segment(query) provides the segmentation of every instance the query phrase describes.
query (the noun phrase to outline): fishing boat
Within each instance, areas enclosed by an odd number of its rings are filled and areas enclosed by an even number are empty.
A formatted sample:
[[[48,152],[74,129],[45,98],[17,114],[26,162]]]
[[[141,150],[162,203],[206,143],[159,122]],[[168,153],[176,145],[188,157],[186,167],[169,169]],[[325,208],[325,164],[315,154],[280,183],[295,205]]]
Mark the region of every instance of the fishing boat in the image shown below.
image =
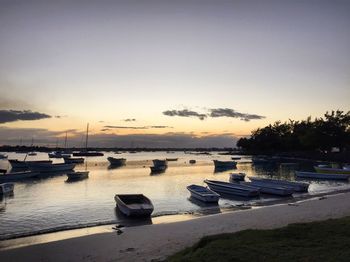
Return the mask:
[[[225,169],[234,168],[236,167],[237,163],[236,161],[225,161],[213,160],[215,168],[219,169],[221,168]]]
[[[317,173],[330,174],[346,174],[350,175],[350,169],[344,168],[339,168],[325,167],[315,166],[314,169],[315,169]]]
[[[88,143],[89,127],[89,122],[87,125],[86,133],[85,146],[85,150],[77,152],[73,152],[73,156],[83,156],[90,157],[99,156],[103,156],[105,155],[101,152],[92,151],[88,151]]]
[[[0,182],[21,181],[29,178],[32,178],[38,175],[38,173],[36,172],[29,171],[25,171],[23,172],[11,172],[3,174],[0,175]]]
[[[150,199],[145,196],[142,194],[117,194],[114,198],[117,206],[121,212],[127,216],[150,216],[154,209],[153,205]]]
[[[167,166],[168,162],[167,164],[167,160],[153,159],[155,160],[151,160],[153,161],[153,165],[156,166]]]
[[[108,157],[107,159],[110,163],[110,165],[115,166],[122,166],[126,164],[126,159],[124,158],[120,158]]]
[[[165,165],[161,166],[152,166],[150,167],[151,171],[151,173],[158,173],[165,172],[165,171],[167,168],[167,166]]]
[[[65,163],[68,164],[72,164],[72,163],[76,164],[80,164],[84,163],[85,159],[81,157],[80,158],[78,157],[65,157],[63,158]]]
[[[292,195],[294,191],[291,188],[279,186],[278,185],[266,184],[262,184],[254,182],[240,182],[241,183],[239,184],[246,185],[257,188],[261,193],[268,194],[276,195],[281,196],[290,196]]]
[[[258,178],[259,177],[249,177],[249,180],[253,182],[257,185],[268,186],[268,185],[277,186],[275,185],[280,186],[288,188],[291,188],[293,191],[298,192],[307,192],[309,187],[309,184],[307,183],[291,181],[282,180],[278,179]]]
[[[244,181],[246,174],[244,173],[231,173],[230,176],[230,182]]]
[[[0,184],[0,195],[4,195],[13,193],[14,188],[14,184],[12,183],[4,183]]]
[[[45,160],[27,161],[23,160],[23,161],[15,159],[10,159],[8,160],[10,164],[13,169],[26,169],[28,168],[28,164],[37,163],[52,163],[52,160]]]
[[[296,171],[295,173],[296,177],[301,178],[317,179],[336,180],[348,180],[350,176],[350,174],[343,174],[337,173],[333,174],[327,173],[307,172]]]
[[[9,157],[7,155],[3,154],[0,153],[0,159],[7,159]]]
[[[178,161],[178,158],[166,158],[166,161]]]
[[[49,172],[59,172],[70,171],[74,169],[75,165],[76,164],[57,163],[58,164],[46,163],[32,163],[28,164],[28,166],[31,171],[40,172],[44,172],[42,173]]]
[[[80,180],[88,178],[89,174],[89,171],[73,171],[68,173],[67,174],[68,180],[71,181],[76,180]]]
[[[210,189],[216,192],[230,195],[234,195],[246,197],[254,197],[259,196],[259,190],[254,187],[252,187],[245,185],[231,183],[220,181],[208,180],[204,180],[204,182],[208,185]]]
[[[194,159],[190,160],[189,161],[190,164],[195,164],[196,162],[196,160],[192,160]]]
[[[187,186],[187,188],[190,192],[192,197],[201,201],[206,202],[213,203],[217,203],[220,197],[220,195],[213,191],[205,187],[196,185],[192,184],[194,185]]]

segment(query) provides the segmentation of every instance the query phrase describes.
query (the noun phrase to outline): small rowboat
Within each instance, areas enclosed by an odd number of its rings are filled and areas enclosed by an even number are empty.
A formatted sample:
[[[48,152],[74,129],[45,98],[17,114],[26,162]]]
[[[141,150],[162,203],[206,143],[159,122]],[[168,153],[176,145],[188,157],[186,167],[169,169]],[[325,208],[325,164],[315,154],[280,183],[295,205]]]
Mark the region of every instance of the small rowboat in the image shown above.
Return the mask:
[[[120,158],[108,157],[107,159],[110,163],[110,165],[115,166],[122,166],[126,164],[126,159],[124,158]]]
[[[268,185],[275,186],[280,186],[284,187],[289,188],[296,192],[307,192],[308,190],[309,184],[307,183],[290,181],[275,179],[261,178],[253,177],[249,177],[250,181],[254,182],[256,185],[260,185],[264,186]]]
[[[38,173],[37,172],[25,171],[23,172],[13,172],[7,173],[0,175],[0,182],[18,181],[30,178],[32,178],[38,175]]]
[[[244,181],[246,174],[244,173],[234,173],[230,174],[230,182]]]
[[[67,173],[68,180],[72,181],[75,180],[81,180],[87,178],[88,178],[89,174],[89,171],[75,171]]]
[[[150,169],[151,169],[151,173],[158,173],[165,172],[165,171],[167,168],[167,166],[151,166]]]
[[[296,171],[295,173],[296,177],[301,178],[317,179],[336,180],[348,180],[350,176],[350,174],[337,174],[339,173],[333,174],[326,173],[308,172],[304,172]]]
[[[12,193],[14,189],[14,184],[12,183],[2,183],[4,184],[0,184],[0,195],[4,195]]]
[[[213,203],[217,203],[220,197],[220,195],[209,189],[205,187],[196,185],[189,185],[191,186],[187,186],[187,188],[190,192],[192,197],[204,202]]]
[[[116,202],[116,204],[120,211],[127,216],[150,216],[154,209],[153,205],[150,199],[145,196],[142,194],[117,194],[114,198]]]
[[[163,160],[156,159],[152,160],[153,161],[153,165],[156,166],[167,166],[167,160]]]
[[[221,193],[232,195],[242,196],[247,197],[254,197],[259,196],[259,191],[257,188],[248,186],[247,185],[243,185],[231,183],[220,181],[208,180],[204,180],[204,182],[208,185],[210,189],[216,192]]]

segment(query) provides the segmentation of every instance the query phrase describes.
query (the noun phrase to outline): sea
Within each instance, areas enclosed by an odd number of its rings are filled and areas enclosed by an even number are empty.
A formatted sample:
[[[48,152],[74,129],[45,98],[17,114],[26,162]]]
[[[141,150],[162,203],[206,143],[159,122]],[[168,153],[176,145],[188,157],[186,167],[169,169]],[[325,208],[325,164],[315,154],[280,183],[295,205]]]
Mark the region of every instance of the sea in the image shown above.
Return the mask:
[[[0,197],[0,240],[72,229],[116,224],[136,225],[140,222],[124,217],[116,207],[114,198],[115,194],[130,194],[141,193],[150,198],[154,206],[152,217],[147,223],[151,223],[155,219],[163,216],[186,215],[199,216],[256,207],[295,200],[343,190],[350,190],[349,182],[331,181],[314,181],[306,180],[310,185],[308,193],[294,194],[292,198],[286,198],[266,195],[256,198],[222,197],[217,205],[206,205],[191,198],[187,186],[193,184],[205,186],[204,180],[208,179],[224,181],[228,182],[230,173],[242,172],[250,176],[295,180],[294,171],[299,170],[312,171],[315,162],[291,159],[280,159],[267,163],[253,165],[251,156],[234,156],[242,158],[238,162],[236,170],[215,171],[213,160],[231,160],[232,155],[224,155],[220,152],[211,152],[207,154],[201,154],[197,152],[174,152],[159,151],[155,152],[104,152],[104,156],[94,157],[86,157],[84,164],[77,165],[75,170],[90,170],[89,177],[83,180],[72,182],[67,181],[66,173],[39,179],[33,179],[15,183],[13,196]],[[153,159],[164,159],[177,157],[177,161],[168,161],[168,167],[164,173],[152,174],[150,168]],[[126,165],[118,168],[112,168],[106,158],[110,156],[127,159]],[[36,156],[28,156],[26,160],[43,160],[48,159],[47,153],[38,152]],[[26,155],[22,153],[4,152],[11,159],[23,160]],[[0,161],[0,168],[10,170],[9,162],[5,159]],[[64,161],[61,159],[53,159],[56,164]],[[189,160],[196,160],[196,164],[190,164]]]

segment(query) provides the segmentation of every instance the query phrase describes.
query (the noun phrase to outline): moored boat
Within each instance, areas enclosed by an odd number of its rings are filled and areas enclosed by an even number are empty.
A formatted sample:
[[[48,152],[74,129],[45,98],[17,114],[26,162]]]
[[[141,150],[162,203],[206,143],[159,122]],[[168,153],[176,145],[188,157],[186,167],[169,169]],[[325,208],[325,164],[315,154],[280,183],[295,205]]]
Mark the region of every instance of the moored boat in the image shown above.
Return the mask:
[[[314,169],[315,169],[317,173],[330,174],[346,174],[350,175],[350,169],[344,168],[339,168],[325,167],[315,166]]]
[[[231,157],[232,160],[241,160],[241,157]]]
[[[73,152],[72,155],[75,156],[81,156],[90,157],[99,156],[103,156],[105,155],[101,152],[91,151],[81,151],[79,152]]]
[[[154,209],[153,205],[150,199],[145,196],[142,194],[117,194],[114,198],[117,206],[121,212],[127,216],[150,216]]]
[[[215,203],[217,203],[220,197],[220,195],[213,191],[205,187],[196,185],[189,185],[191,186],[187,186],[187,188],[190,192],[192,197],[204,202]]]
[[[120,158],[108,157],[107,160],[109,161],[111,165],[116,166],[122,166],[126,164],[126,159],[124,158]]]
[[[221,168],[225,169],[234,168],[236,167],[237,163],[236,161],[227,161],[213,160],[215,168],[219,169]]]
[[[59,172],[70,171],[74,169],[75,165],[76,164],[57,163],[59,164],[45,163],[30,163],[32,164],[28,164],[29,168],[31,171],[42,172]]]
[[[350,174],[343,174],[337,173],[333,174],[327,173],[307,172],[296,171],[295,173],[296,177],[301,178],[317,179],[336,180],[348,180],[350,176]]]
[[[4,183],[0,184],[0,195],[4,195],[13,193],[14,188],[14,184],[12,183]]]
[[[190,164],[195,164],[196,162],[197,161],[192,159],[190,160],[189,161]]]
[[[288,188],[291,188],[293,191],[298,192],[307,192],[309,187],[309,184],[307,183],[291,181],[282,180],[278,179],[258,178],[259,177],[249,177],[250,181],[254,182],[255,184],[264,186],[265,185],[269,185],[276,186],[276,185]]]
[[[13,169],[26,169],[28,168],[28,164],[37,163],[52,163],[52,160],[44,160],[28,161],[23,161],[15,159],[10,159],[8,160],[10,164]]]
[[[158,173],[165,172],[165,171],[167,168],[167,166],[165,165],[161,166],[152,166],[150,167],[151,171],[151,173]]]
[[[29,171],[25,171],[23,172],[11,172],[0,175],[0,182],[7,182],[14,181],[18,181],[30,178],[32,178],[38,175],[38,173],[36,172]]]
[[[178,161],[178,158],[166,158],[166,161]]]
[[[155,160],[151,160],[153,161],[153,165],[156,166],[167,166],[167,160],[153,159]]]
[[[63,152],[56,151],[55,151],[48,153],[49,158],[61,158],[70,157],[71,155],[72,154],[68,154]]]
[[[230,182],[244,181],[246,174],[244,173],[234,173],[230,174]]]
[[[0,153],[0,159],[6,159],[9,157],[7,155]]]
[[[88,178],[89,174],[89,171],[74,171],[67,173],[67,176],[69,181],[76,180],[81,180],[87,178]]]
[[[220,181],[208,180],[204,180],[204,182],[208,185],[210,189],[216,192],[221,193],[232,195],[242,196],[247,197],[254,197],[259,196],[259,190],[254,187],[243,185],[231,183]]]
[[[80,158],[78,157],[65,157],[63,158],[65,163],[68,164],[72,164],[72,163],[76,164],[80,164],[84,163],[85,159],[81,157]]]
[[[240,184],[256,187],[261,193],[268,194],[276,195],[281,196],[290,196],[292,195],[294,191],[290,188],[276,185],[268,184],[262,184],[254,182],[240,182]]]

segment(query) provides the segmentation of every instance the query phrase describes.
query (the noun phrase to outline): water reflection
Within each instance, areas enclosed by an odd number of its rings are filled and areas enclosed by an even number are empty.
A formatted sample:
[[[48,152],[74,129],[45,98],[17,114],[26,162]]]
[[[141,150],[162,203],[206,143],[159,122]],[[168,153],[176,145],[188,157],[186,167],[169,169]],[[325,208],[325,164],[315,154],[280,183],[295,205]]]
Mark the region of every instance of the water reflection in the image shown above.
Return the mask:
[[[152,220],[151,217],[129,217],[125,215],[121,212],[117,206],[115,208],[115,215],[119,225],[130,227],[131,226],[135,226],[148,225],[152,224]]]

